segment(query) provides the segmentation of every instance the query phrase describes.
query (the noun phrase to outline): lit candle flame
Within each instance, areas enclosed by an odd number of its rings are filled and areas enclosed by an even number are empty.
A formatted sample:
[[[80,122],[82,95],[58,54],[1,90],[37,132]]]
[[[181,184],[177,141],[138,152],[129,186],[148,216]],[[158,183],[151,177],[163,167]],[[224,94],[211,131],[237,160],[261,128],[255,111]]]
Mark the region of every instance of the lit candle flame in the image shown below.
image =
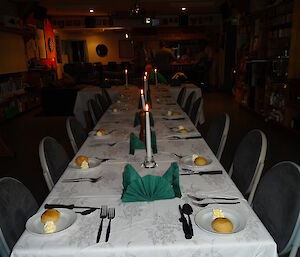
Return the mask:
[[[145,71],[145,76],[147,76],[147,71]]]
[[[143,89],[141,89],[141,95],[143,95]]]
[[[156,74],[157,70],[157,69],[155,68],[154,70]]]
[[[147,79],[145,75],[144,77],[144,81],[148,80]]]
[[[127,74],[128,70],[126,68],[125,70],[125,74]]]
[[[147,111],[148,113],[149,109],[149,105],[147,103],[145,106],[145,111]]]

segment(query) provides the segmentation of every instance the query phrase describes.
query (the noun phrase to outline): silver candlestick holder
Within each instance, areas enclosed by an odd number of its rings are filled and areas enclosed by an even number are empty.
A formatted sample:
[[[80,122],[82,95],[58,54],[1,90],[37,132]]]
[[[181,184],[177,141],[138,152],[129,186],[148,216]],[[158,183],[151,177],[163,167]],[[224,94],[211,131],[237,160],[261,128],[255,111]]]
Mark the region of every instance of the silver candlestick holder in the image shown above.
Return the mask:
[[[152,157],[150,161],[148,160],[147,159],[147,155],[145,158],[144,164],[143,162],[142,167],[147,168],[153,168],[157,167],[157,164],[154,159],[152,155]]]

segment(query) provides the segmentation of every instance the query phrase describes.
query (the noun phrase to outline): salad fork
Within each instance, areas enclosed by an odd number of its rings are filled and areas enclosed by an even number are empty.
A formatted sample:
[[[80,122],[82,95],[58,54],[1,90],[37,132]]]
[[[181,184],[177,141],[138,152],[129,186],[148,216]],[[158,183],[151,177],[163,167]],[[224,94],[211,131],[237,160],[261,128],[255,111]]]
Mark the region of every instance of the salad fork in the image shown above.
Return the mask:
[[[97,244],[100,240],[101,234],[102,233],[103,221],[107,216],[107,210],[108,212],[107,208],[108,209],[107,205],[102,205],[101,207],[100,216],[101,220],[100,225],[98,231],[96,242]]]
[[[109,237],[111,228],[111,220],[114,219],[115,215],[115,208],[109,208],[108,211],[108,215],[109,223],[107,229],[106,235],[106,239],[105,242],[108,242]]]

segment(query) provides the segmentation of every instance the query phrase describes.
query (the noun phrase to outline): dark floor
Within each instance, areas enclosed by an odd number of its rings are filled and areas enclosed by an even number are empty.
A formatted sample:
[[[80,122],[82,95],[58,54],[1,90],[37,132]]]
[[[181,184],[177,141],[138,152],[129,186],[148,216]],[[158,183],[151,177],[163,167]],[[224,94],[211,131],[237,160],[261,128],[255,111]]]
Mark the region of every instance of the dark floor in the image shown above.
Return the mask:
[[[9,176],[17,178],[21,181],[31,190],[40,205],[49,192],[43,177],[39,161],[38,148],[40,140],[45,136],[51,136],[57,139],[65,148],[71,158],[73,153],[66,131],[65,125],[66,117],[49,117],[42,115],[42,110],[39,108],[16,118],[1,125],[0,132],[3,138],[9,147],[14,153],[14,157],[0,157],[1,163],[0,177]],[[228,138],[223,154],[221,162],[227,171],[229,170],[235,150],[243,136],[249,131],[255,128],[261,129],[266,134],[268,141],[268,147],[264,171],[266,171],[275,164],[284,160],[290,160],[300,164],[300,155],[298,149],[300,145],[300,135],[299,131],[292,131],[270,123],[265,123],[263,119],[255,114],[239,107],[232,97],[226,93],[204,93],[204,109],[206,121],[200,128],[201,132],[205,133],[211,120],[222,112],[227,112],[230,116],[231,120]]]

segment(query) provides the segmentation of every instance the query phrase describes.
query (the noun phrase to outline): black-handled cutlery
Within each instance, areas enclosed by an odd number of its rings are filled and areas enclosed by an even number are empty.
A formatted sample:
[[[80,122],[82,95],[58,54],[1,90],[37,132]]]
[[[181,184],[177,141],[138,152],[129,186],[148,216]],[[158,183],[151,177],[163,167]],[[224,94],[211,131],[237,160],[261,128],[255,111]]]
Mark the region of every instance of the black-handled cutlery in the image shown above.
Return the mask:
[[[199,197],[193,196],[189,194],[187,194],[188,197],[196,201],[201,201],[207,199],[222,200],[239,200],[239,198],[237,197]]]
[[[115,208],[109,208],[108,211],[108,215],[109,223],[107,229],[105,242],[109,242],[108,241],[110,235],[111,225],[111,220],[114,219],[115,215]]]
[[[103,221],[107,216],[107,205],[102,205],[101,207],[100,216],[101,220],[97,235],[96,243],[98,243],[100,241],[101,233],[102,233]]]
[[[165,118],[161,118],[164,120],[172,121],[185,120],[185,118],[175,118],[171,119]]]
[[[200,207],[205,207],[211,204],[223,204],[230,205],[239,204],[240,202],[238,201],[236,202],[214,202],[204,203],[200,203],[192,202],[192,204],[197,206]]]
[[[60,182],[64,183],[68,183],[83,182],[88,182],[95,183],[102,179],[103,177],[104,176],[100,176],[96,178],[77,178],[65,179]]]
[[[187,203],[183,205],[182,209],[184,213],[184,214],[188,215],[189,226],[191,231],[192,236],[194,235],[193,230],[192,223],[190,217],[190,216],[193,212],[193,211],[192,207],[188,204]]]
[[[172,136],[168,137],[168,139],[173,140],[184,140],[195,139],[199,139],[204,137],[200,136],[192,136],[188,137],[176,136]]]
[[[62,204],[45,204],[44,207],[46,209],[58,208],[73,209],[99,209],[101,208],[86,206],[77,206],[73,204],[68,205]]]
[[[199,176],[204,175],[216,175],[224,173],[221,171],[223,170],[207,171],[202,171],[196,172],[192,170],[188,169],[182,168],[182,171],[187,171],[191,173],[183,173],[179,175],[201,175]]]
[[[180,204],[179,206],[179,211],[181,215],[180,219],[178,220],[183,223],[182,224],[182,225],[185,236],[186,239],[190,239],[192,238],[192,234],[190,226],[189,226],[187,221],[184,215],[183,209],[182,208]]]

